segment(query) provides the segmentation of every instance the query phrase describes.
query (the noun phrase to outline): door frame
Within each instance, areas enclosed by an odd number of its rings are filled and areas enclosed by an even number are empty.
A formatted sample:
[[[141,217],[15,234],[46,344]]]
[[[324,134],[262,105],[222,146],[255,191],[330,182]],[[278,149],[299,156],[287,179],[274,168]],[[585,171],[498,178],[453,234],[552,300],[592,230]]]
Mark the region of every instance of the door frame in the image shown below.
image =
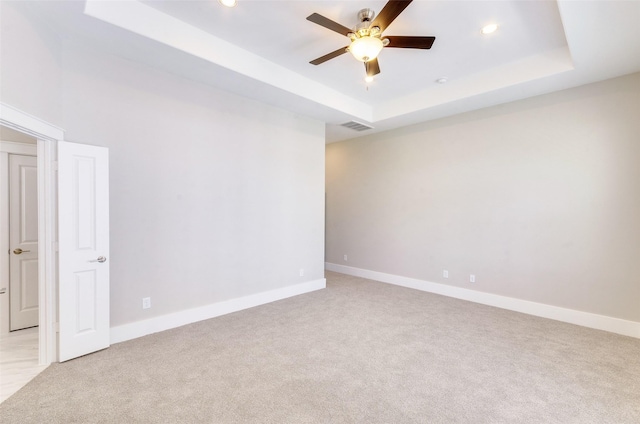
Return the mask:
[[[64,130],[5,103],[0,103],[0,125],[13,129],[31,136],[37,138],[38,194],[38,236],[39,240],[38,249],[39,260],[38,264],[39,316],[39,364],[44,366],[57,361],[57,333],[56,324],[57,320],[56,295],[57,250],[56,227],[56,174],[57,170],[56,153],[57,141],[64,141]]]

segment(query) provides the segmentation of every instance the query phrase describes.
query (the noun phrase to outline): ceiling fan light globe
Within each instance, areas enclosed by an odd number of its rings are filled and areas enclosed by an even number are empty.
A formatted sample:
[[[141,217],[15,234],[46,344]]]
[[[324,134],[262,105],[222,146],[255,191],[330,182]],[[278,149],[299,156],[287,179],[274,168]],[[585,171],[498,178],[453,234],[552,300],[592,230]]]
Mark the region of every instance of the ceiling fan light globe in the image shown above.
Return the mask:
[[[354,57],[359,61],[366,62],[376,59],[383,47],[383,42],[379,38],[375,37],[366,36],[354,40],[349,47],[349,50]]]

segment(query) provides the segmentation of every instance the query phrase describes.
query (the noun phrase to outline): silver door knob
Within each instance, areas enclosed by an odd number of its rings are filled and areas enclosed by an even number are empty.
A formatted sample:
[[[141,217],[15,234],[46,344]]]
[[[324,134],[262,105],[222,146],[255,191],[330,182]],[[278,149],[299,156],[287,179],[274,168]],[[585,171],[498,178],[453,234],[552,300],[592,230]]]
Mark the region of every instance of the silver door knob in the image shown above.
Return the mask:
[[[94,260],[90,260],[89,262],[97,262],[102,263],[106,262],[107,258],[103,256],[99,256],[98,258]]]
[[[15,248],[13,252],[14,254],[19,255],[23,253],[27,253],[31,251],[29,250],[23,250],[20,248]]]

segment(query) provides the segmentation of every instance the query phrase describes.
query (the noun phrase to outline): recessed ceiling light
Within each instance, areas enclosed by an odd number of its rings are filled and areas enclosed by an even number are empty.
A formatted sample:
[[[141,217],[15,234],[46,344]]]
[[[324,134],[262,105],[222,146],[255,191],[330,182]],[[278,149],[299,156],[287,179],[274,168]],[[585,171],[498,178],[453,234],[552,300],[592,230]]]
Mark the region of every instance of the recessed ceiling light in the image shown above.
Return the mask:
[[[498,29],[498,25],[496,24],[490,24],[485,26],[481,29],[481,33],[484,34],[490,34],[494,32]]]
[[[221,5],[228,7],[235,7],[237,4],[237,0],[218,0]]]
[[[437,78],[436,83],[440,84],[444,84],[449,80],[446,77],[442,77],[438,79]]]
[[[373,82],[374,81],[374,77],[372,76],[366,76],[365,79],[365,81],[369,83],[369,82]]]

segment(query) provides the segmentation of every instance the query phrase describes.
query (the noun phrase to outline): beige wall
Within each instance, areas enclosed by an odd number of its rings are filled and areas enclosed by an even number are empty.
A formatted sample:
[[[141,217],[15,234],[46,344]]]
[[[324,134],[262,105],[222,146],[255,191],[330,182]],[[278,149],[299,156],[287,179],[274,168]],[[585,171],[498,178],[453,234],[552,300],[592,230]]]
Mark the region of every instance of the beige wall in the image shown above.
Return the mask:
[[[640,73],[620,78],[326,146],[327,227],[326,262],[409,277],[640,322]],[[476,274],[477,283],[469,283],[469,274]],[[444,269],[449,270],[449,279],[441,277]]]
[[[323,248],[324,182],[324,123],[117,58],[80,47],[66,46],[64,54],[65,71],[63,101],[67,141],[105,146],[110,148],[112,326],[133,322],[148,317],[170,313],[324,278]],[[152,297],[152,310],[141,310],[141,298]]]
[[[40,24],[19,7],[2,3],[2,101],[63,128],[66,141],[109,147],[110,157],[110,222],[111,322],[112,327],[312,281],[324,279],[324,123],[201,84],[65,40],[57,44],[44,40]],[[30,69],[42,59],[55,77],[49,78]],[[142,310],[141,298],[151,297],[152,309]]]

